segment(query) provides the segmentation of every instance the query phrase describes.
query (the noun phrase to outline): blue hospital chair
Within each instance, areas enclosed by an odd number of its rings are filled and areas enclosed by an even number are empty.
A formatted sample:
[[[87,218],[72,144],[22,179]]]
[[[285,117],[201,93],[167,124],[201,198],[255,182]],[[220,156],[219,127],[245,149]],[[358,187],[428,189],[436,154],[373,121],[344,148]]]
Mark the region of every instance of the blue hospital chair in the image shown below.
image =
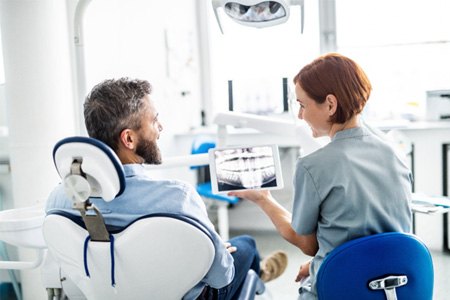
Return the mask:
[[[106,225],[100,212],[89,201],[89,197],[100,197],[107,201],[112,201],[125,190],[125,180],[122,165],[113,151],[103,143],[92,138],[80,137],[69,137],[57,143],[53,152],[54,162],[66,190],[74,202],[73,208],[79,211],[81,216],[65,211],[56,211],[45,218],[43,229],[44,236],[48,249],[48,259],[54,260],[57,267],[60,286],[47,287],[50,300],[55,296],[66,296],[70,299],[109,299],[179,299],[203,278],[211,266],[214,256],[214,247],[208,232],[197,222],[184,216],[168,214],[155,214],[142,217],[130,224],[125,228],[113,228]],[[239,300],[254,299],[255,295],[264,292],[264,285],[252,269],[247,276],[245,285],[240,296]]]
[[[191,166],[191,169],[196,170],[197,174],[197,182],[196,189],[199,194],[204,200],[209,211],[217,212],[217,231],[224,240],[229,240],[229,231],[228,208],[238,203],[239,202],[239,198],[233,196],[229,196],[225,194],[213,194],[211,184],[209,169],[208,165]],[[192,144],[191,154],[195,155],[208,153],[208,150],[216,147],[216,142],[201,136],[196,138],[195,138]]]
[[[318,272],[316,286],[319,300],[346,300],[350,299],[367,300],[397,300],[433,300],[433,287],[434,277],[432,259],[427,247],[415,235],[391,232],[372,235],[350,241],[336,248],[326,256]]]

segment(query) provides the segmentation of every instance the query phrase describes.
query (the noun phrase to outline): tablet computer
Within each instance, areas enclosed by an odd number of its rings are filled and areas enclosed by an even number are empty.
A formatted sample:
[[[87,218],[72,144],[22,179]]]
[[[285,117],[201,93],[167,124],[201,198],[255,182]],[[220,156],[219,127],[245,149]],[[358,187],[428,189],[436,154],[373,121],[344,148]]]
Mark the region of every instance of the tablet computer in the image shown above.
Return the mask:
[[[283,182],[278,149],[277,145],[264,145],[260,146],[238,146],[223,148],[215,148],[209,149],[209,157],[212,193],[226,193],[230,191],[253,189],[281,189],[283,186]]]

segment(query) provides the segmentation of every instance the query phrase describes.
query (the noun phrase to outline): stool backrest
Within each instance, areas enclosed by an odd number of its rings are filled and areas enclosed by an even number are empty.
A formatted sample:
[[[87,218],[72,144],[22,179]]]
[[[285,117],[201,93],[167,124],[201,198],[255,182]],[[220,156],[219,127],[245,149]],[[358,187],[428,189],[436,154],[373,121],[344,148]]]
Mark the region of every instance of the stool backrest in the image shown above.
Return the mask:
[[[394,232],[377,234],[353,240],[341,245],[328,254],[318,271],[316,285],[319,300],[326,300],[353,299],[364,300],[369,299],[432,300],[434,277],[432,259],[427,247],[415,235]]]

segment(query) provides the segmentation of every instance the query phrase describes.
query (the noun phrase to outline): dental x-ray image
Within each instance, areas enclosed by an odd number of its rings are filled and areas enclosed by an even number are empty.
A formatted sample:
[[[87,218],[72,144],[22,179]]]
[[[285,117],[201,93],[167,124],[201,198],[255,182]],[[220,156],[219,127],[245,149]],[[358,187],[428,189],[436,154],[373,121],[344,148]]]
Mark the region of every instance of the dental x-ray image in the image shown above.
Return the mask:
[[[255,146],[251,147],[246,147],[226,149],[219,149],[213,150],[212,161],[213,167],[211,176],[217,184],[216,188],[218,193],[234,190],[250,189],[269,188],[275,188],[279,187],[280,182],[277,181],[280,175],[277,176],[277,169],[279,169],[279,159],[276,146]]]

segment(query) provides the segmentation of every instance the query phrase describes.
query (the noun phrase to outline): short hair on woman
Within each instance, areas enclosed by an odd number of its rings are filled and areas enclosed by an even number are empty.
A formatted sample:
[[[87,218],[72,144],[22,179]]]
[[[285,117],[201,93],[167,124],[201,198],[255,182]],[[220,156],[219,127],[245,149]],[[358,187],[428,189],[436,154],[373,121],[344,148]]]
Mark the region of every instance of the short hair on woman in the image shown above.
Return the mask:
[[[357,114],[361,113],[370,95],[372,88],[371,84],[366,74],[358,64],[349,58],[337,53],[329,53],[319,57],[301,69],[299,73],[294,78],[294,83],[299,84],[308,96],[318,103],[324,103],[327,95],[332,94],[337,98],[338,102],[337,109],[334,115],[330,117],[330,123],[344,123]]]
[[[105,143],[113,149],[118,151],[118,141],[121,133],[124,129],[129,128],[135,130],[139,130],[141,126],[141,118],[144,111],[145,102],[144,97],[151,93],[152,88],[149,82],[145,80],[132,79],[126,78],[110,79],[102,82],[95,86],[86,98],[84,105],[84,115],[86,128],[90,137],[95,138]]]

